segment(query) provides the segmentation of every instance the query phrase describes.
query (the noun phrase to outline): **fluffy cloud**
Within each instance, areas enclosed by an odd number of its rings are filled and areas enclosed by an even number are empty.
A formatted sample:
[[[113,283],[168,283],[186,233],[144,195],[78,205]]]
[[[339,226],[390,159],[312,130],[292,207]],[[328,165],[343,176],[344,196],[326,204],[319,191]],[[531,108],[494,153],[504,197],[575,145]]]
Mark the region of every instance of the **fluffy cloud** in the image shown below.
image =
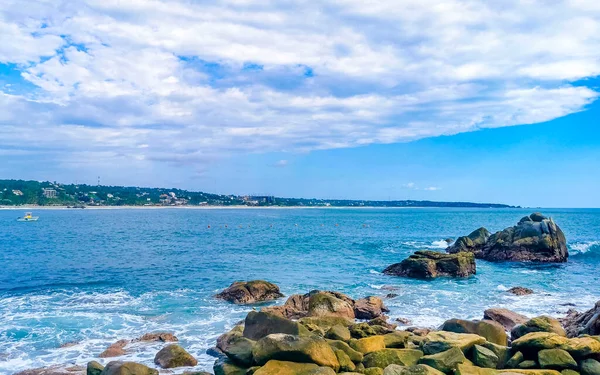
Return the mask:
[[[49,156],[65,161],[76,156],[83,163],[147,166],[162,162],[201,165],[220,157],[253,152],[293,152],[398,142],[488,128],[542,122],[582,110],[599,95],[593,89],[573,83],[600,74],[600,8],[594,0],[509,0],[499,3],[476,0],[372,0],[368,6],[357,0],[324,1],[319,7],[302,1],[281,2],[141,0],[30,1],[26,10],[18,0],[5,0],[0,5],[0,63],[16,66],[29,89],[0,93],[0,148],[47,150]]]

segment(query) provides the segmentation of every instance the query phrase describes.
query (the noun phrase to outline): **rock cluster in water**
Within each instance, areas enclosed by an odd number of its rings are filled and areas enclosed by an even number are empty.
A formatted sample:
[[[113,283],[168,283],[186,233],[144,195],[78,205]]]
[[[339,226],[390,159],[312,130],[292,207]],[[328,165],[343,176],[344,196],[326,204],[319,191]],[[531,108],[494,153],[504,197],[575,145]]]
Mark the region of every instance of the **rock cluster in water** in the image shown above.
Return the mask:
[[[441,276],[466,277],[476,274],[476,267],[474,255],[470,253],[447,254],[433,251],[417,251],[406,259],[399,263],[394,264],[386,268],[383,272],[384,274],[417,278],[423,278],[427,279]]]
[[[251,304],[259,302],[269,301],[280,298],[284,296],[280,291],[278,286],[272,283],[262,280],[252,280],[254,281],[242,282],[235,282],[214,297],[238,304]]]
[[[472,253],[478,258],[493,261],[524,261],[547,262],[567,262],[568,254],[565,236],[559,226],[550,218],[546,217],[539,213],[534,213],[521,219],[516,226],[507,228],[492,235],[484,228],[479,228],[467,236],[459,237],[452,245],[447,248],[447,252],[454,254],[464,252]]]

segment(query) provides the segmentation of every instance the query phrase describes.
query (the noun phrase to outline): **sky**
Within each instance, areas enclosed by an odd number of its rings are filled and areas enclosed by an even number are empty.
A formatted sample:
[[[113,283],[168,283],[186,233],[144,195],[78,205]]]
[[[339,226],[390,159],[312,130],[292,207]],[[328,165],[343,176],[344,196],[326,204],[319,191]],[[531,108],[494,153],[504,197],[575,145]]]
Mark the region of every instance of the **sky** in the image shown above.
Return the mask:
[[[416,199],[505,203],[533,207],[600,207],[600,101],[600,2],[593,0],[368,0],[278,1],[212,0],[30,0],[25,8],[21,0],[0,1],[0,177],[95,184],[99,175],[102,184],[182,188],[222,193],[354,199]]]

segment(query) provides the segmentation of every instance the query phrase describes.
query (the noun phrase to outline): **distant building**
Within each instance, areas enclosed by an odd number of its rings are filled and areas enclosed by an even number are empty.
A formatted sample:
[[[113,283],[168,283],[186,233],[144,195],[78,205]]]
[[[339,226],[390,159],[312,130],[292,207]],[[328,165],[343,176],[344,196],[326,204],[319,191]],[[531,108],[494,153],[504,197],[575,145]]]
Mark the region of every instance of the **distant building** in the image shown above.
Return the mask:
[[[273,196],[253,196],[249,197],[249,200],[256,201],[257,201],[260,203],[264,203],[271,204],[275,203],[275,197]]]
[[[172,198],[176,198],[176,194],[173,192],[169,192],[169,194]]]
[[[43,196],[46,198],[52,199],[57,197],[57,191],[54,189],[47,188],[43,188]]]
[[[19,190],[12,190],[12,193],[15,195],[19,196],[23,196],[23,192]]]

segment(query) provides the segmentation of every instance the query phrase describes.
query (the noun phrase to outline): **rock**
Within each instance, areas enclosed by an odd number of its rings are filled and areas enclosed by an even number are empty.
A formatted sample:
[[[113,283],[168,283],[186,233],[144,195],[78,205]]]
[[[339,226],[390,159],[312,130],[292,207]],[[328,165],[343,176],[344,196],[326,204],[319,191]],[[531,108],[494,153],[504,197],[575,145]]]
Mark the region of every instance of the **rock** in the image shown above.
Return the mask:
[[[124,348],[128,343],[129,345],[129,340],[122,339],[112,344],[104,351],[98,356],[101,358],[105,358],[121,356],[126,354],[126,352]]]
[[[255,281],[241,282],[235,282],[214,297],[221,299],[237,304],[250,304],[260,302],[268,301],[283,297],[283,295],[280,291],[278,286],[272,283],[262,280],[253,280]]]
[[[386,308],[383,302],[379,297],[370,296],[355,301],[354,308],[354,314],[357,319],[373,319],[381,316],[385,312],[389,312],[389,309]]]
[[[491,308],[484,311],[484,319],[494,321],[502,325],[504,329],[509,331],[517,325],[525,323],[529,318],[525,316],[504,308]]]
[[[326,338],[334,340],[339,340],[346,341],[350,340],[351,336],[349,329],[347,327],[340,325],[335,325],[328,330],[325,336]]]
[[[178,342],[178,338],[173,334],[169,332],[157,332],[153,333],[147,333],[140,337],[132,341],[137,342]]]
[[[397,322],[403,325],[407,325],[411,324],[411,320],[407,318],[399,317],[398,317],[394,320]]]
[[[385,295],[385,298],[388,299],[392,299],[398,297],[399,295],[395,293],[389,293]]]
[[[406,367],[404,366],[392,364],[392,365],[386,367],[383,373],[385,375],[443,375],[443,373],[427,365],[421,364]]]
[[[63,365],[59,365],[55,366],[52,366],[40,368],[32,369],[25,370],[12,375],[81,375],[85,374],[86,369],[80,366],[76,366],[66,367]]]
[[[321,367],[315,364],[309,363],[299,363],[275,360],[271,360],[256,371],[253,375],[335,375],[334,370],[328,367]]]
[[[284,317],[288,319],[299,319],[306,316],[308,313],[308,295],[295,294],[290,296],[282,306],[271,306],[262,308],[261,311],[272,313]]]
[[[246,375],[248,369],[238,366],[226,358],[221,358],[216,360],[213,369],[215,375]]]
[[[565,344],[560,347],[568,352],[577,359],[581,358],[586,357],[593,354],[597,355],[600,351],[600,342],[597,337],[585,336],[584,337],[572,338],[568,340],[566,344]]]
[[[576,361],[573,358],[567,351],[560,349],[545,349],[538,352],[538,362],[541,368],[546,369],[555,369],[559,370],[568,369],[577,369],[578,366]]]
[[[158,375],[158,370],[150,368],[144,365],[132,362],[111,361],[107,364],[102,373],[102,375]]]
[[[564,326],[568,337],[576,337],[583,334],[592,335],[600,335],[600,301],[598,301],[593,308],[583,313],[579,313],[573,310],[561,321]]]
[[[252,350],[255,343],[256,342],[240,335],[232,335],[227,342],[223,351],[230,360],[239,365],[244,367],[248,367],[252,366],[253,362]]]
[[[381,350],[375,351],[365,355],[362,363],[366,368],[375,367],[384,368],[391,364],[395,364],[405,366],[411,366],[417,364],[418,360],[423,356],[423,352],[419,350],[409,349],[383,349]]]
[[[315,325],[319,327],[325,331],[327,331],[332,327],[337,325],[341,325],[347,327],[354,325],[354,321],[347,318],[339,317],[328,316],[326,317],[308,317],[302,318],[298,320],[299,323],[305,326],[311,325]]]
[[[515,226],[507,228],[490,236],[480,250],[474,250],[475,257],[491,261],[524,261],[547,262],[567,262],[568,254],[565,237],[562,231],[551,218],[549,219],[538,213],[534,214],[524,218]],[[469,251],[461,247],[451,246],[448,251],[456,252]]]
[[[298,336],[286,334],[271,334],[257,341],[253,348],[252,353],[256,364],[263,365],[272,359],[279,360],[284,360],[303,363],[314,363],[320,366],[325,366],[330,367],[337,371],[339,368],[339,363],[334,351],[328,343],[324,339],[317,337]]]
[[[469,252],[473,253],[476,257],[481,254],[482,249],[490,237],[490,232],[486,228],[482,227],[470,233],[468,236],[463,236],[458,238],[453,244],[446,249],[448,253],[455,254],[461,252]]]
[[[538,369],[534,370],[518,369],[511,369],[497,370],[493,369],[481,368],[476,366],[461,364],[457,366],[457,369],[454,375],[501,375],[499,374],[510,375],[518,374],[525,375],[560,375],[559,371],[543,369],[545,370]]]
[[[495,369],[498,367],[499,359],[495,353],[488,349],[482,346],[478,345],[474,345],[472,349],[472,359],[474,364],[480,367],[487,368]]]
[[[474,258],[472,253],[447,254],[431,251],[418,251],[400,263],[394,264],[386,268],[383,273],[389,275],[428,279],[441,276],[462,277],[467,277],[476,273],[476,267]]]
[[[518,287],[513,287],[507,290],[507,292],[515,295],[520,296],[532,294],[535,292],[533,290],[528,288],[517,286]]]
[[[586,359],[581,362],[580,369],[581,371],[581,375],[600,375],[600,362],[594,359]]]
[[[338,349],[334,349],[334,352],[337,358],[340,365],[339,370],[343,372],[350,372],[355,370],[356,366],[352,361],[348,355],[342,350]]]
[[[346,300],[340,298],[332,293],[326,292],[318,292],[310,295],[309,299],[308,316],[317,317],[327,316],[342,317],[351,319],[355,318],[354,310],[352,304]]]
[[[508,368],[516,368],[524,359],[523,353],[518,351],[507,361],[506,366]]]
[[[511,330],[511,335],[512,341],[527,334],[533,332],[546,332],[555,333],[561,336],[566,336],[566,332],[558,320],[547,316],[540,316],[531,319],[524,323],[516,326]]]
[[[350,347],[355,350],[364,354],[367,354],[376,351],[380,350],[385,349],[385,340],[383,336],[372,336],[365,338],[357,339],[353,339],[349,341]]]
[[[511,351],[509,347],[495,344],[490,342],[484,342],[481,346],[492,351],[499,359],[496,368],[500,369],[505,368],[506,362],[509,360]]]
[[[87,365],[86,371],[86,375],[100,375],[104,369],[105,367],[96,361],[89,361]]]
[[[423,336],[423,337],[430,333],[432,330],[428,328],[416,327],[409,327],[404,330],[411,333],[414,335],[419,336]]]
[[[372,367],[370,368],[366,368],[363,370],[363,374],[366,375],[382,375],[384,374],[384,370],[378,367]]]
[[[379,316],[379,317],[372,319],[367,322],[368,325],[373,326],[378,326],[382,327],[391,332],[393,332],[397,327],[397,325],[388,322],[388,317],[384,315]]]
[[[446,373],[452,373],[456,369],[458,364],[467,363],[468,361],[463,352],[459,348],[455,347],[446,351],[435,354],[424,356],[420,358],[418,363],[427,365],[440,371]]]
[[[421,348],[426,355],[434,354],[448,350],[456,346],[464,352],[476,345],[480,345],[486,342],[485,338],[475,334],[458,333],[441,331],[434,332],[431,332],[426,336],[421,344]]]
[[[518,366],[518,368],[523,369],[532,369],[538,366],[538,364],[533,360],[523,360]]]
[[[180,346],[176,344],[172,344],[164,347],[155,355],[154,362],[157,365],[163,368],[187,367],[192,367],[197,365],[197,360]]]
[[[557,348],[567,344],[569,340],[565,337],[553,333],[543,332],[533,332],[525,335],[512,342],[512,347],[514,351],[532,352],[532,351],[536,352],[540,350]]]
[[[362,338],[373,336],[380,334],[390,333],[383,327],[372,326],[367,323],[359,323],[353,325],[349,327],[349,331],[352,337],[357,339]]]
[[[297,322],[292,321],[273,314],[262,312],[250,311],[245,320],[243,336],[252,340],[257,340],[274,333],[282,333],[294,335],[308,335],[309,333],[308,329]]]
[[[486,340],[495,344],[507,346],[508,342],[508,338],[503,326],[493,321],[489,320],[473,321],[457,319],[449,319],[440,328],[440,330],[458,333],[472,333],[484,337]]]
[[[580,375],[580,373],[576,371],[568,369],[567,369],[560,371],[561,375]]]
[[[385,347],[388,348],[405,348],[409,337],[411,333],[404,331],[394,331],[394,332],[383,335],[384,339]]]
[[[336,349],[344,351],[348,356],[354,363],[358,363],[362,362],[363,358],[363,354],[360,352],[353,349],[346,343],[342,341],[336,340],[327,340],[328,344],[333,348],[335,352]]]

